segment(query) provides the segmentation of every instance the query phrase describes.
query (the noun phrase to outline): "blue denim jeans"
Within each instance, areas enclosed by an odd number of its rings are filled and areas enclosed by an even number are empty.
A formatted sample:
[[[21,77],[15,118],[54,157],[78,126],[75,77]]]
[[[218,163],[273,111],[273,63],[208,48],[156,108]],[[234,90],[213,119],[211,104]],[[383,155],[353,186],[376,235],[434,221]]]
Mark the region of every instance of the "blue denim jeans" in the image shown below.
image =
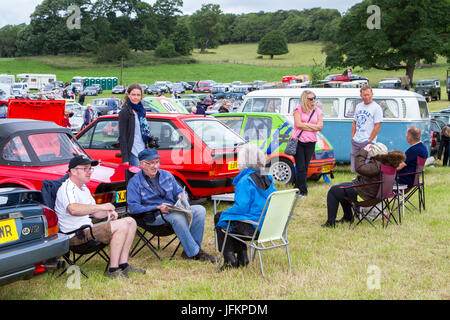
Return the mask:
[[[206,213],[206,209],[200,205],[191,206],[193,217],[190,229],[188,225],[187,220],[183,214],[177,213],[164,214],[164,219],[171,224],[184,249],[185,252],[188,257],[192,257],[198,254],[202,243]],[[164,224],[165,222],[159,214],[153,223],[147,223],[147,225],[155,226]]]

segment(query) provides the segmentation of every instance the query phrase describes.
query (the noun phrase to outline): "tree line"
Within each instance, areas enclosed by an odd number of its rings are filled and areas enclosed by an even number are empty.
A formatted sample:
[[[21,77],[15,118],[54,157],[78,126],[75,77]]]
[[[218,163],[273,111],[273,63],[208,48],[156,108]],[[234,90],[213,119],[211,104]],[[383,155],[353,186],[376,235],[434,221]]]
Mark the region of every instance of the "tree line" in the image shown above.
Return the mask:
[[[243,14],[223,13],[219,4],[205,4],[190,16],[182,13],[183,0],[158,0],[152,5],[140,0],[44,0],[31,15],[30,24],[8,25],[0,29],[0,57],[8,57],[86,53],[97,55],[100,61],[113,61],[131,51],[155,50],[156,55],[164,56],[189,55],[195,47],[204,52],[210,48],[215,48],[220,44],[258,42],[271,31],[277,30],[283,34],[288,42],[312,41],[316,40],[329,41],[333,39],[337,27],[342,16],[337,10],[317,8],[302,10],[280,10],[276,12],[262,12]],[[73,6],[78,10],[68,10],[69,6]]]

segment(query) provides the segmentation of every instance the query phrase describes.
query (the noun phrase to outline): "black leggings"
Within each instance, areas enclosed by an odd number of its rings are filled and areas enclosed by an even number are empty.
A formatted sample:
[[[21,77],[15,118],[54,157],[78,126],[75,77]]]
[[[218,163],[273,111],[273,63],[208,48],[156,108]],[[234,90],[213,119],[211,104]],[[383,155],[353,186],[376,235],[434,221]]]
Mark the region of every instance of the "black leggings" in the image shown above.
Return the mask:
[[[311,142],[305,143],[298,141],[297,148],[295,156],[296,174],[297,173],[296,179],[294,187],[299,189],[301,195],[306,195],[308,193],[306,185],[308,167],[313,155],[315,148],[315,142]]]
[[[327,202],[328,222],[333,224],[336,220],[339,203],[340,203],[343,209],[344,213],[344,220],[351,220],[352,218],[351,203],[344,198],[347,197],[355,201],[357,200],[357,193],[353,188],[343,189],[339,188],[342,186],[352,186],[352,182],[348,182],[332,186],[329,190],[327,196]]]

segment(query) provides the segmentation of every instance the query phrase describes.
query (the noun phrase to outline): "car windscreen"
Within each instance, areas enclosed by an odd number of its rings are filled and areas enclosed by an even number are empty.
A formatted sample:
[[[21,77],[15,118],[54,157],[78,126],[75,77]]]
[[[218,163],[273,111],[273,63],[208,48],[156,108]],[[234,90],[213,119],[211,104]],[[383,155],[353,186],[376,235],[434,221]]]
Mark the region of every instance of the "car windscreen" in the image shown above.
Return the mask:
[[[209,148],[214,149],[223,149],[232,148],[245,143],[245,140],[222,123],[216,120],[193,119],[185,121],[186,123],[193,131]]]
[[[429,82],[419,82],[415,85],[418,87],[432,86],[433,83],[431,81]]]
[[[68,134],[56,132],[49,132],[45,133],[31,134],[27,137],[31,147],[41,163],[49,162],[62,162],[60,163],[69,162],[76,154],[86,155],[86,154],[77,142],[71,138]]]

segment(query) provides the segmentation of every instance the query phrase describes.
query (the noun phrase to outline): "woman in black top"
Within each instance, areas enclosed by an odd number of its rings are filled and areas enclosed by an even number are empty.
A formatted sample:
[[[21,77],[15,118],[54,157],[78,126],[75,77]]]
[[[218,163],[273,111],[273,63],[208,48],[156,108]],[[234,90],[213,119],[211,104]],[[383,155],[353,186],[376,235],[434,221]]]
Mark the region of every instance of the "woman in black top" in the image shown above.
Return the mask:
[[[119,139],[122,163],[137,166],[139,166],[139,161],[137,156],[140,151],[144,150],[151,137],[149,128],[145,114],[146,112],[141,101],[143,96],[142,88],[137,83],[128,86],[125,98],[125,102],[122,109],[119,113]]]

